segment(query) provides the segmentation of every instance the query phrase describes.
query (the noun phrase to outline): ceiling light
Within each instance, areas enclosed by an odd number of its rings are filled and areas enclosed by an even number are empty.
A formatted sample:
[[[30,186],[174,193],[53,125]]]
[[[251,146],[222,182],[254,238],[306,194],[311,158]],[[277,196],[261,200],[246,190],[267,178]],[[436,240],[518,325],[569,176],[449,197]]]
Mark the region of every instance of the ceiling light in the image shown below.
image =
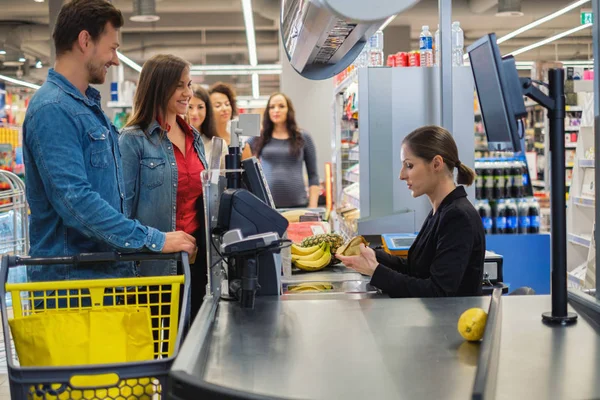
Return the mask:
[[[141,66],[126,56],[119,52],[117,52],[117,53],[119,60],[136,71],[141,73],[142,68]]]
[[[389,17],[379,29],[381,31],[383,31],[396,17],[396,15],[393,15]]]
[[[251,0],[242,0],[242,6],[247,39],[249,57],[249,61],[250,65],[255,66],[257,65],[257,55],[255,33]]]
[[[21,63],[25,63],[27,61],[25,57],[19,57],[18,61]]]
[[[43,64],[41,60],[38,60],[35,65],[35,68],[39,69],[43,67]]]
[[[130,18],[131,21],[136,22],[155,22],[159,20],[160,16],[156,14],[155,4],[155,0],[133,0],[133,14]]]
[[[547,16],[535,21],[520,28],[502,37],[498,38],[497,43],[500,44],[522,33],[560,16],[590,1],[591,0],[579,0]]]
[[[0,55],[5,55],[6,53],[6,51],[4,50],[0,50]]]
[[[547,44],[587,28],[589,28],[594,24],[585,24],[561,33],[551,37],[532,44],[519,49],[507,54],[507,55],[511,55],[515,56],[536,48]]]
[[[33,0],[38,3],[42,3],[46,0]]]
[[[212,71],[225,70],[246,71],[250,73],[256,72],[260,73],[262,71],[281,71],[283,67],[279,64],[265,64],[253,66],[249,65],[244,65],[235,64],[231,65],[192,65],[191,70],[194,71]]]
[[[520,17],[525,14],[521,11],[521,0],[499,0],[498,3],[498,10],[496,14],[497,17]]]
[[[206,75],[217,76],[246,75],[279,75],[283,72],[280,70],[267,70],[257,71],[233,70],[224,70],[218,69],[220,70],[203,70],[199,71],[197,70],[193,70],[189,73],[193,76],[202,76]]]
[[[0,76],[0,80],[1,80],[12,83],[18,85],[28,87],[36,90],[40,88],[42,86],[28,82],[12,78],[7,76],[1,75]]]

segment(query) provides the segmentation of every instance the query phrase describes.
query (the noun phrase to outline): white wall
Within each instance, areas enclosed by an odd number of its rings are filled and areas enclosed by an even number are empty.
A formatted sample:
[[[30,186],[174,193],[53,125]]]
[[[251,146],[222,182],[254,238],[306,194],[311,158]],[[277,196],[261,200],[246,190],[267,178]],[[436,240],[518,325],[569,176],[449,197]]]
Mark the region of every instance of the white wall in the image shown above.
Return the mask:
[[[280,58],[282,66],[282,73],[280,77],[280,90],[290,98],[296,111],[296,117],[299,127],[310,133],[316,146],[320,181],[324,179],[324,164],[331,161],[331,145],[333,102],[333,83],[332,79],[317,81],[308,80],[296,72],[290,64],[282,47],[280,45]]]

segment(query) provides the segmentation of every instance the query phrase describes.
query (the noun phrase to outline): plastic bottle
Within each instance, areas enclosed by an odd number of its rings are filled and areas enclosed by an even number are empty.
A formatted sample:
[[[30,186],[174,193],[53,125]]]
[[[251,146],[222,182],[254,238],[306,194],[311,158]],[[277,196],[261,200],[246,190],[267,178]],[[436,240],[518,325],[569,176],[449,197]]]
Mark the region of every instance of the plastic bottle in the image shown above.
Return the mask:
[[[484,183],[483,172],[482,163],[480,162],[475,162],[475,170],[476,174],[475,183],[476,195],[476,199],[483,199],[483,187]]]
[[[501,234],[505,233],[507,225],[506,210],[505,200],[501,199],[496,203],[493,229],[493,233],[497,234]]]
[[[464,57],[464,33],[460,26],[460,22],[456,21],[452,23],[452,66],[463,66],[464,64],[463,55]]]
[[[490,200],[493,200],[494,177],[493,166],[491,162],[485,161],[482,165],[482,171],[483,185],[482,198]]]
[[[433,47],[434,45],[434,51],[435,55],[434,60],[434,65],[439,67],[440,63],[440,50],[441,46],[440,37],[439,25],[438,23],[437,29],[435,33]]]
[[[420,65],[423,67],[429,67],[433,66],[433,39],[430,31],[429,30],[429,26],[425,25],[422,27],[422,31],[420,35]]]
[[[477,204],[477,209],[482,220],[483,227],[486,234],[491,234],[493,227],[493,220],[492,215],[491,208],[487,199],[483,199],[485,200],[480,200]]]
[[[493,163],[493,199],[501,199],[505,198],[505,166],[504,162],[500,161]]]
[[[383,32],[379,30],[373,35],[372,35],[369,41],[369,57],[368,66],[384,66],[383,39]]]
[[[512,173],[514,180],[513,186],[512,197],[519,198],[523,197],[525,192],[524,187],[524,181],[523,176],[526,172],[524,163],[521,161],[516,161]]]
[[[518,200],[518,234],[525,234],[529,233],[530,224],[529,211],[529,204],[527,200],[522,198]]]
[[[531,233],[539,233],[540,229],[540,208],[537,199],[533,198],[528,201],[529,209],[528,213],[529,217],[529,223],[530,221],[528,232]]]
[[[516,203],[511,199],[505,201],[506,209],[505,207],[506,223],[506,228],[504,233],[509,234],[516,234],[518,231],[518,211]]]

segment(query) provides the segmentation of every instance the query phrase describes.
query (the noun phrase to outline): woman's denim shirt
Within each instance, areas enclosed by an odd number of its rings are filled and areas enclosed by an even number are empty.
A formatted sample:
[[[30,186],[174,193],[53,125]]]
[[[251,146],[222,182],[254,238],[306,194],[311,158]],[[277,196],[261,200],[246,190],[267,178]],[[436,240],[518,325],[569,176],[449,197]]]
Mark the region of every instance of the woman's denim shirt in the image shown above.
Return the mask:
[[[125,197],[127,217],[138,220],[143,224],[153,227],[163,232],[176,231],[176,207],[178,179],[178,170],[173,145],[156,120],[149,127],[147,131],[149,139],[139,126],[126,127],[121,132],[119,143],[121,153],[125,186]],[[139,274],[143,276],[172,275],[177,274],[177,266],[175,261],[143,261],[138,269]],[[203,165],[207,168],[204,146],[199,133],[192,128],[194,135],[194,147]]]

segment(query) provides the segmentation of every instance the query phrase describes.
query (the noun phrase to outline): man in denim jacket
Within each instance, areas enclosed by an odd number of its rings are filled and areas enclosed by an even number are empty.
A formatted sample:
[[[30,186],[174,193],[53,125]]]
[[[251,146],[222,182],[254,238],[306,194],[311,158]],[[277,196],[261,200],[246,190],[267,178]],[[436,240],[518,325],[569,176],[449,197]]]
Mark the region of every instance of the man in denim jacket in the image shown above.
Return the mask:
[[[123,251],[145,251],[169,253],[182,251],[195,252],[195,238],[183,232],[164,233],[126,218],[125,193],[117,131],[102,110],[99,92],[88,84],[103,84],[109,67],[120,63],[117,56],[118,30],[123,24],[122,13],[105,0],[74,0],[61,8],[53,35],[57,56],[54,70],[50,69],[47,80],[33,97],[29,105],[23,127],[24,157],[26,172],[26,192],[31,211],[30,237],[32,257],[62,256],[88,252]],[[133,264],[92,266],[33,267],[28,271],[30,280],[38,281],[108,277],[130,277],[136,275]]]

